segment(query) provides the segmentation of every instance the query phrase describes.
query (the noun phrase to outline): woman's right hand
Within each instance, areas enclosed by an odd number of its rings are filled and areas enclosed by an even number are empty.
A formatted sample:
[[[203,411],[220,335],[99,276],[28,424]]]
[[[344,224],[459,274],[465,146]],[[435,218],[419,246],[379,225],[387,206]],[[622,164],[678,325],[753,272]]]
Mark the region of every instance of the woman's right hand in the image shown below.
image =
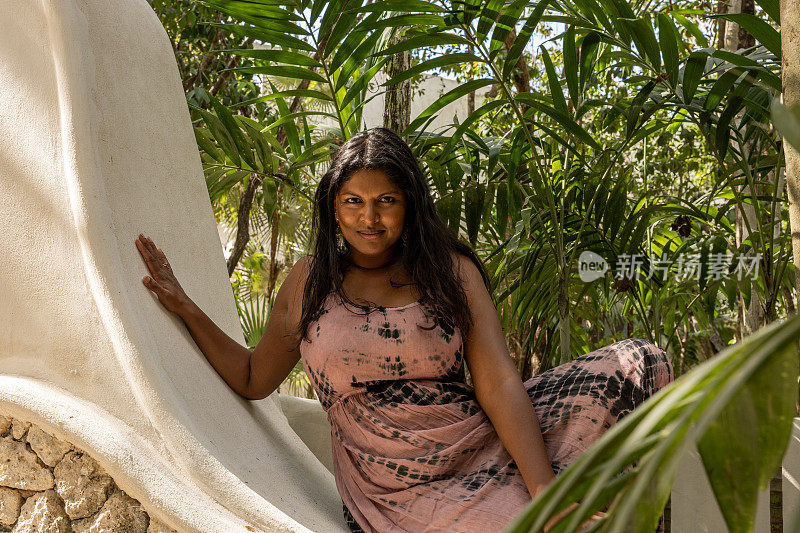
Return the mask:
[[[167,259],[162,250],[156,247],[151,239],[140,234],[135,243],[148,268],[150,275],[143,277],[142,281],[146,288],[154,292],[163,306],[170,311],[180,314],[191,302],[174,275]]]

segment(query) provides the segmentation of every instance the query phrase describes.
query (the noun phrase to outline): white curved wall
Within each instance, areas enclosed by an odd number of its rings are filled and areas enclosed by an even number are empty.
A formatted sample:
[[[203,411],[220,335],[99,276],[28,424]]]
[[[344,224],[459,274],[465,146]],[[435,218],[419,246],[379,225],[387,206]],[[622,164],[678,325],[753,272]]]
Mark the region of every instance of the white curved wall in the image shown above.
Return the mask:
[[[0,147],[0,374],[22,376],[81,399],[122,423],[158,453],[172,476],[189,482],[236,517],[265,530],[344,531],[340,502],[331,475],[300,442],[272,398],[254,404],[238,397],[220,379],[195,346],[179,318],[165,311],[140,283],[147,271],[133,243],[140,231],[150,236],[165,251],[187,292],[233,338],[243,341],[174,57],[165,32],[145,0],[5,0],[0,9]],[[193,529],[191,525],[158,508],[148,510],[174,527]],[[66,412],[63,420],[48,420],[66,438]],[[86,435],[99,429],[83,424]]]

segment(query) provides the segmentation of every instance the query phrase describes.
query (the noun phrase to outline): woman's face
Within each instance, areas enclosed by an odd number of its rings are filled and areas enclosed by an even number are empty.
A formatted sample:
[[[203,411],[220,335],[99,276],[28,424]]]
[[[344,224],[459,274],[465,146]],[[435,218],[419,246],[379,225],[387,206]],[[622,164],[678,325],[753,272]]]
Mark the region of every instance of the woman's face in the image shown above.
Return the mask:
[[[354,173],[342,186],[337,195],[335,208],[336,218],[343,236],[350,243],[352,259],[361,266],[370,267],[379,266],[387,262],[395,255],[396,247],[403,231],[406,208],[405,197],[402,191],[392,182],[384,171],[377,169],[362,169]]]

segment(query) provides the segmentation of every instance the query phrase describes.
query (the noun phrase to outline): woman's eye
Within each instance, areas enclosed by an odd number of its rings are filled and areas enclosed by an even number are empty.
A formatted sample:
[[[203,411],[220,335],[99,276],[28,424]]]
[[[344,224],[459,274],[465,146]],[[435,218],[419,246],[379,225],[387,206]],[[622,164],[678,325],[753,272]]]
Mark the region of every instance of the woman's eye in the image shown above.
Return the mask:
[[[358,203],[360,199],[352,197],[351,198],[347,198],[345,199],[345,203]]]
[[[392,203],[396,200],[392,197],[382,197],[384,198],[380,199],[386,203]]]

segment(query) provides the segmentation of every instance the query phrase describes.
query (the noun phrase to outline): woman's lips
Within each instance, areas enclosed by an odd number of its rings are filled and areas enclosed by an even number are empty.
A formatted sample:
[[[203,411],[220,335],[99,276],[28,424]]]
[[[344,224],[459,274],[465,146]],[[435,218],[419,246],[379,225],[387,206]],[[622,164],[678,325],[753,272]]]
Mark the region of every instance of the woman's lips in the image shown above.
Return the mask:
[[[363,238],[369,240],[373,240],[379,238],[383,232],[383,230],[379,231],[373,232],[366,232],[358,231],[357,233]]]

